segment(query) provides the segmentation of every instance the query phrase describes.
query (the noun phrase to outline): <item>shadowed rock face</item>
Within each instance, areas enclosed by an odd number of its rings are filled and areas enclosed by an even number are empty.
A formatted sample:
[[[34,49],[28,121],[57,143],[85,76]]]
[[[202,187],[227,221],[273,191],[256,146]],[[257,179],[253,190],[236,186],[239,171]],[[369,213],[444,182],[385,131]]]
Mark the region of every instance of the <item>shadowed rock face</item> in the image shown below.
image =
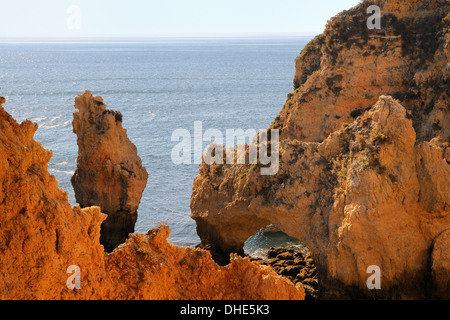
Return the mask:
[[[373,1],[381,7],[383,29],[371,31],[366,26],[368,1],[330,19],[325,32],[308,44],[297,59],[294,85],[295,91],[289,94],[285,105],[270,127],[280,129],[280,169],[275,176],[262,176],[249,165],[209,165],[202,163],[194,183],[191,199],[192,218],[196,220],[202,247],[210,249],[217,261],[226,263],[229,252],[240,252],[245,241],[258,230],[272,223],[282,231],[301,240],[310,250],[318,270],[319,284],[329,297],[386,298],[449,297],[450,290],[448,253],[448,231],[450,227],[450,112],[449,108],[450,6],[446,1],[380,1]],[[367,285],[367,268],[373,264],[381,268],[382,290],[368,290]]]
[[[286,248],[280,247],[276,248],[272,247],[268,251],[265,259],[251,257],[250,260],[255,261],[260,264],[270,266],[279,274],[293,282],[295,284],[300,282],[305,290],[305,300],[316,300],[320,298],[320,293],[319,291],[317,271],[315,267],[314,262],[309,252],[293,248]]]
[[[137,211],[142,194],[146,186],[148,174],[139,157],[135,146],[128,138],[125,130],[122,126],[122,115],[118,111],[107,110],[102,98],[93,96],[89,90],[75,98],[75,106],[78,110],[74,112],[73,129],[77,136],[78,150],[77,168],[72,179],[72,183],[77,201],[81,207],[99,206],[108,216],[102,225],[100,242],[104,245],[105,250],[109,252],[125,241],[129,233],[133,233],[137,215]]]

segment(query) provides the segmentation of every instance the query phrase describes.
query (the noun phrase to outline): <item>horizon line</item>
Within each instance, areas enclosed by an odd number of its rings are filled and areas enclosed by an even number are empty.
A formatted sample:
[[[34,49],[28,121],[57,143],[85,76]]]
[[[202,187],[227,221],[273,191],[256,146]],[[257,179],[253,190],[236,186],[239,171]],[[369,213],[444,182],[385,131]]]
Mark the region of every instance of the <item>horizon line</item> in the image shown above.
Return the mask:
[[[141,42],[171,40],[215,40],[252,39],[287,38],[306,37],[311,38],[321,33],[319,32],[308,32],[306,33],[266,33],[262,34],[252,33],[230,34],[189,34],[151,35],[147,36],[133,35],[104,35],[74,36],[70,37],[66,36],[0,36],[0,43],[30,43],[53,42],[97,42]]]

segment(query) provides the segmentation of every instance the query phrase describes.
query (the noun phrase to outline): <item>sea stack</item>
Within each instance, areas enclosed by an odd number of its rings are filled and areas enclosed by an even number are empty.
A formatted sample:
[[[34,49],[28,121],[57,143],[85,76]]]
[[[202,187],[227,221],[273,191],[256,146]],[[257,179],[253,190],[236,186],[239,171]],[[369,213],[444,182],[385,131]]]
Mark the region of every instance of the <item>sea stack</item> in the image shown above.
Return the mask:
[[[74,100],[76,110],[73,115],[73,130],[77,137],[78,151],[77,168],[71,180],[75,193],[76,200],[82,207],[99,206],[108,216],[102,225],[100,242],[105,247],[105,251],[110,252],[127,239],[129,233],[133,233],[137,215],[137,211],[142,195],[147,183],[148,174],[137,152],[136,146],[128,139],[126,130],[122,126],[122,116],[120,112],[107,109],[101,97],[95,96],[88,90]]]

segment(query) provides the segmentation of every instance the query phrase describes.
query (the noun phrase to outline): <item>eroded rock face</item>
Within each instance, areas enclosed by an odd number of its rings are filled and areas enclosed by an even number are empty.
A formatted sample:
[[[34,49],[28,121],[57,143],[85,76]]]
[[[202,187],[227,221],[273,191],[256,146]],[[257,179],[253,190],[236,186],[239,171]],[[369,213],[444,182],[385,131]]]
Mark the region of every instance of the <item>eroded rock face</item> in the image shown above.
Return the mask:
[[[300,239],[310,249],[318,270],[319,282],[329,296],[400,298],[447,297],[450,288],[444,278],[448,275],[447,255],[436,249],[434,257],[430,257],[434,242],[438,248],[446,248],[446,238],[436,239],[450,226],[450,154],[449,148],[450,126],[448,71],[450,34],[449,3],[441,1],[373,1],[381,7],[383,28],[372,32],[366,25],[367,1],[331,19],[324,33],[307,45],[296,62],[295,91],[289,95],[285,105],[270,127],[280,129],[280,169],[275,176],[263,176],[251,165],[201,165],[193,186],[191,209],[204,248],[209,248],[220,261],[226,261],[229,252],[240,252],[247,238],[266,225],[273,224],[289,235]],[[368,290],[367,285],[367,268],[373,264],[381,268],[382,290]]]
[[[413,124],[419,141],[428,141],[439,134],[444,141],[450,138],[448,106],[450,66],[448,64],[450,36],[449,32],[450,18],[448,1],[442,0],[412,1],[384,0],[367,1],[330,19],[324,32],[306,45],[296,60],[294,80],[294,91],[289,96],[282,110],[273,122],[271,127],[281,129],[281,137],[309,141],[323,141],[328,135],[354,119],[377,101],[380,95],[390,95],[400,100],[402,104],[413,116]],[[367,20],[370,16],[366,11],[369,5],[378,5],[381,10],[381,29],[367,29]]]
[[[45,149],[33,137],[38,125],[27,120],[19,124],[3,109],[4,98],[0,97],[0,194],[0,299],[237,299],[304,299],[304,290],[300,284],[295,285],[279,276],[268,267],[261,266],[247,258],[234,257],[232,263],[226,267],[220,267],[213,261],[209,252],[199,249],[179,247],[166,242],[171,229],[163,225],[144,234],[131,234],[127,241],[111,253],[105,253],[100,242],[100,226],[106,215],[100,212],[100,207],[72,208],[68,202],[67,193],[59,189],[54,176],[49,174],[47,168],[52,152]],[[81,288],[70,290],[66,284],[73,272],[67,273],[69,266],[78,266],[80,271]]]
[[[68,202],[68,194],[60,190],[54,176],[48,173],[48,163],[52,155],[51,151],[43,148],[40,143],[32,139],[38,125],[27,120],[19,124],[0,106],[0,199],[0,299],[43,299],[77,297],[76,293],[64,289],[67,278],[66,270],[71,265],[78,265],[84,271],[83,280],[87,283],[96,282],[105,275],[104,254],[103,248],[99,243],[100,225],[106,216],[96,207],[81,209],[77,207],[72,209]]]
[[[75,98],[75,106],[78,110],[74,112],[73,129],[77,135],[78,151],[77,167],[72,180],[76,198],[81,207],[99,206],[108,216],[102,225],[101,236],[101,243],[105,246],[105,250],[109,252],[125,241],[129,233],[133,233],[137,215],[137,211],[142,194],[147,184],[148,174],[142,163],[135,146],[128,138],[125,130],[122,126],[122,115],[118,111],[107,110],[102,98],[93,96],[89,90]]]
[[[134,299],[198,299],[202,300],[235,299],[239,300],[254,299],[258,300],[269,299],[305,299],[304,288],[300,285],[293,285],[287,280],[275,274],[270,267],[261,266],[248,258],[232,257],[232,263],[225,267],[219,267],[213,260],[209,252],[201,249],[178,247],[167,242],[170,231],[167,226],[151,230],[145,235],[139,234],[132,234],[126,244],[117,248],[112,255],[107,257],[108,275],[116,280],[115,290],[119,299],[128,299],[131,293]]]
[[[236,166],[230,165],[221,167],[222,176],[215,175],[215,165],[202,165],[200,175],[195,179],[192,203],[193,218],[198,222],[197,228],[203,242],[218,254],[239,251],[248,237],[267,224],[273,223],[284,232],[301,240],[311,251],[318,269],[319,283],[325,287],[328,294],[347,294],[356,297],[375,296],[396,298],[417,297],[426,297],[431,263],[429,253],[434,239],[450,225],[450,201],[448,179],[441,178],[450,176],[449,168],[448,143],[438,139],[415,146],[416,136],[405,109],[390,97],[382,96],[374,107],[347,126],[335,132],[321,143],[312,142],[284,141],[281,145],[283,152],[280,162],[280,172],[274,176],[264,176],[244,165]],[[372,265],[378,265],[382,271],[383,290],[372,292],[366,288],[367,268]],[[428,185],[432,185],[433,198],[420,191]],[[445,274],[441,267],[436,267],[440,274]],[[229,181],[226,185],[221,184],[222,179]],[[442,261],[436,264],[443,265],[447,263]]]

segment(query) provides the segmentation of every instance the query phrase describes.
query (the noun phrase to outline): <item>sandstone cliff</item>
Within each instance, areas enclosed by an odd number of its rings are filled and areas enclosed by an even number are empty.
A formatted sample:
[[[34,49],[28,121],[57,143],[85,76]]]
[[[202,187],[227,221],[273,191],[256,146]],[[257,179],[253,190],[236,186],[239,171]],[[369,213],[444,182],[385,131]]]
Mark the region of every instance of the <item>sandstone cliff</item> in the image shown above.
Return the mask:
[[[450,138],[448,107],[448,99],[450,68],[448,64],[449,46],[449,1],[441,0],[411,1],[385,0],[363,1],[363,3],[330,19],[324,32],[308,44],[302,51],[296,61],[294,80],[294,89],[280,113],[274,121],[271,127],[280,129],[283,137],[319,142],[374,104],[380,95],[390,95],[400,100],[413,116],[413,126],[416,132],[418,141],[427,141],[438,134],[445,140]],[[381,9],[381,29],[368,29],[366,21],[371,16],[366,12],[368,5],[377,4]]]
[[[234,257],[232,263],[226,267],[220,267],[212,260],[209,252],[199,249],[178,247],[167,242],[170,229],[163,225],[144,234],[131,234],[126,242],[108,254],[100,243],[100,225],[106,217],[98,207],[78,208],[69,206],[67,193],[59,189],[54,176],[49,174],[47,168],[52,152],[45,149],[33,137],[38,125],[27,120],[19,124],[3,109],[4,98],[0,97],[0,184],[0,299],[304,299],[304,290],[300,284],[295,286],[267,267],[262,267],[246,258]],[[80,271],[81,288],[72,290],[67,287],[68,277],[74,275],[69,266],[78,266]]]
[[[90,91],[86,91],[75,99],[75,106],[78,110],[74,112],[73,131],[77,134],[78,152],[77,167],[72,179],[76,199],[81,207],[99,206],[108,216],[101,226],[101,242],[104,246],[106,251],[111,251],[126,240],[129,233],[133,233],[137,217],[137,211],[142,194],[147,184],[148,174],[139,157],[135,146],[128,138],[125,130],[122,126],[122,116],[120,112],[108,110],[101,97],[94,97]]]
[[[310,249],[318,270],[319,282],[328,297],[422,298],[426,297],[449,298],[450,288],[448,232],[450,228],[450,114],[449,110],[450,6],[447,1],[371,1],[381,7],[382,25],[381,30],[369,30],[366,25],[368,1],[331,18],[324,33],[310,42],[297,58],[293,92],[289,94],[286,103],[270,127],[280,130],[280,169],[275,176],[261,176],[255,165],[201,165],[193,186],[191,209],[203,247],[211,250],[217,261],[226,261],[229,252],[240,252],[247,238],[266,225],[273,224],[286,233],[301,240]],[[368,268],[371,264],[381,268],[381,290],[369,290],[366,284]]]

